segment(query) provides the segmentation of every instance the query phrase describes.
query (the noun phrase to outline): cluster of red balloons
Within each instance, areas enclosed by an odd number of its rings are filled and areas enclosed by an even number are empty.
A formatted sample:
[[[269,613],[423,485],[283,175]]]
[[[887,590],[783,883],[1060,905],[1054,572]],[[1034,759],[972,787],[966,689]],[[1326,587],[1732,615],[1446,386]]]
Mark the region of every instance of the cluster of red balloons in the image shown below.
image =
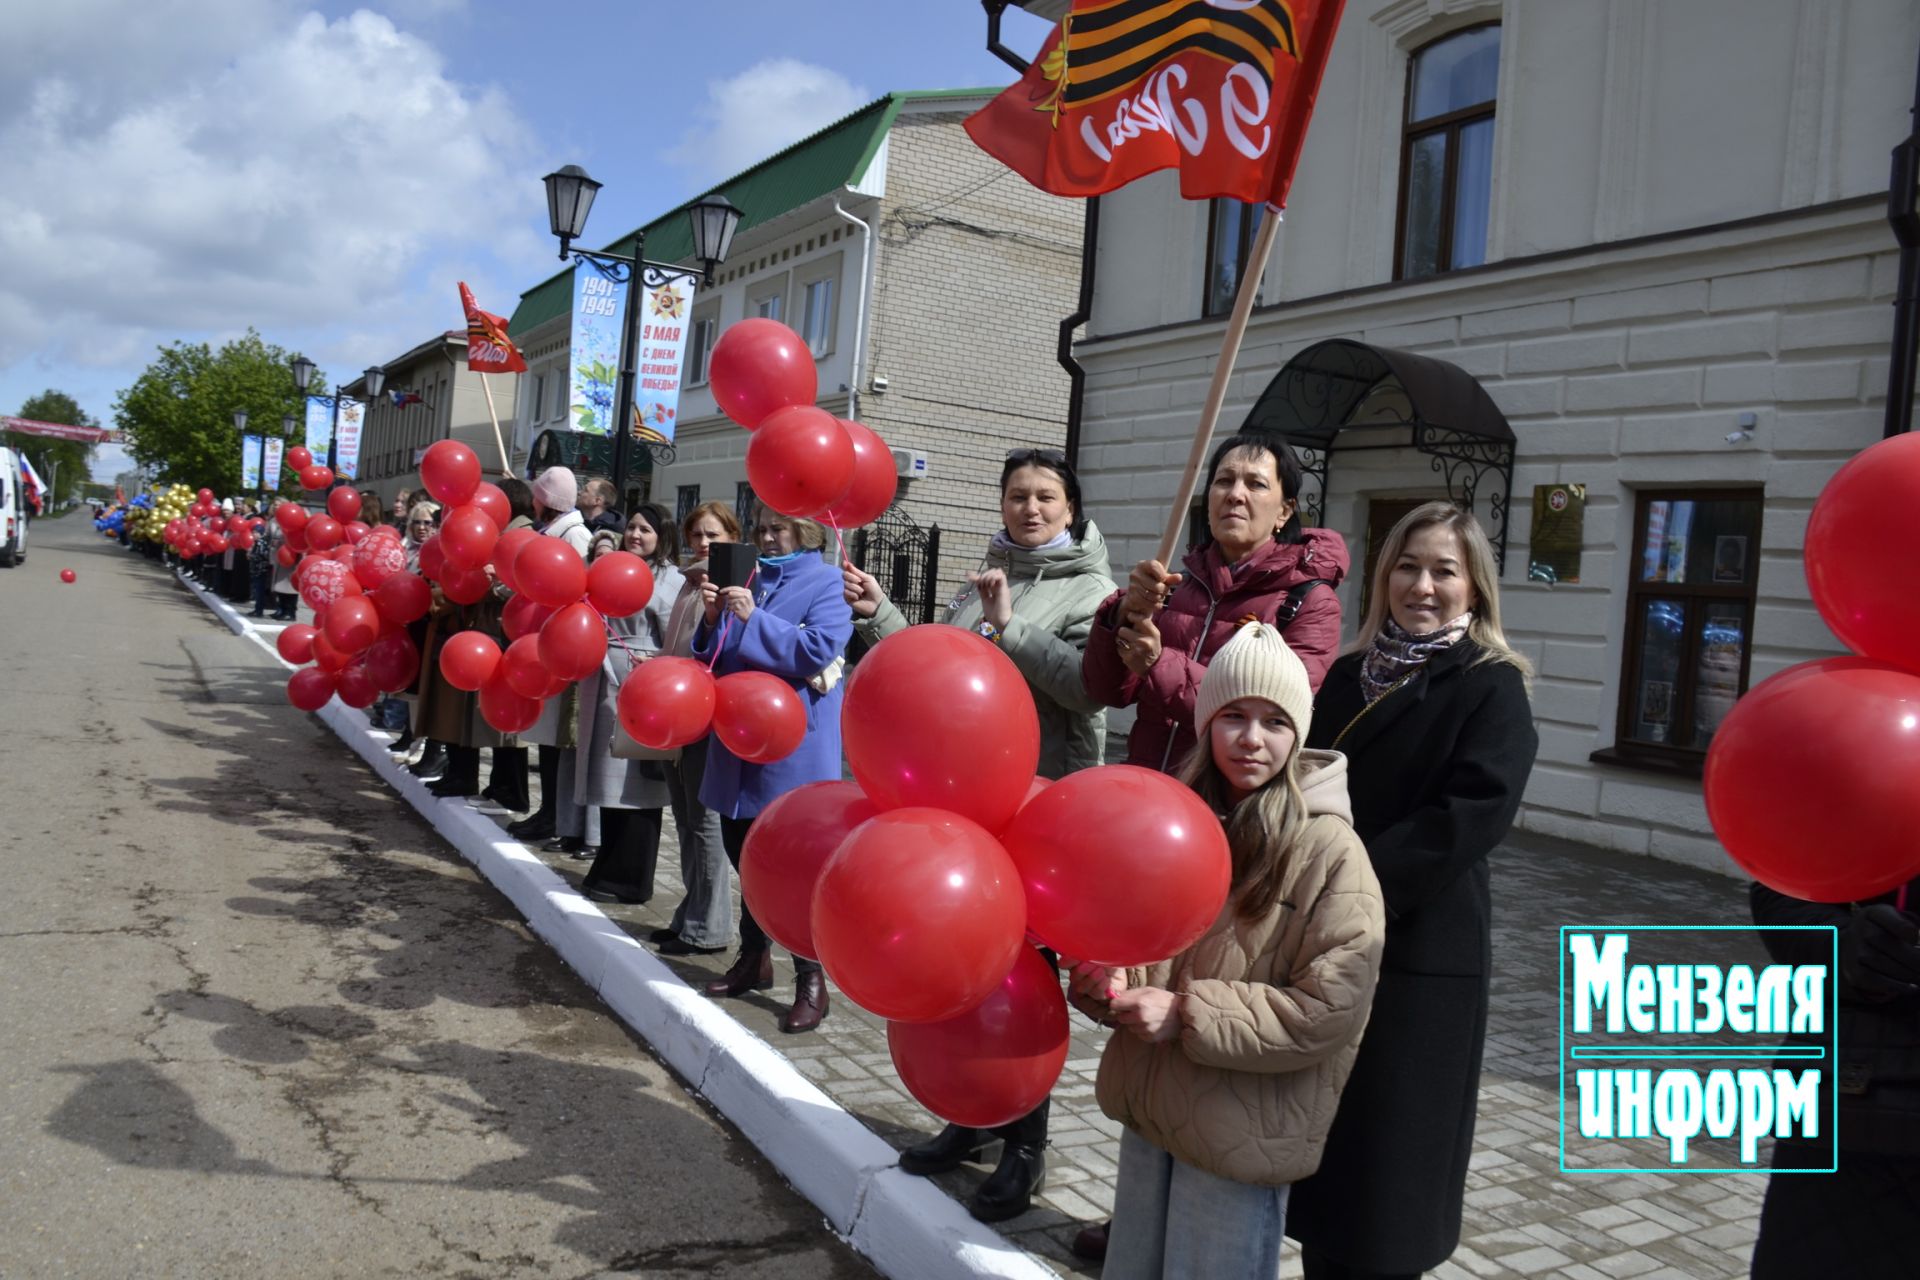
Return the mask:
[[[229,550],[249,551],[255,543],[258,530],[265,524],[263,519],[223,515],[212,489],[202,488],[185,516],[172,519],[163,529],[163,539],[180,555],[187,558],[225,553]]]
[[[365,708],[383,693],[393,693],[412,686],[419,672],[420,652],[405,628],[425,615],[431,604],[431,589],[422,579],[406,571],[406,555],[399,531],[388,525],[370,529],[356,519],[360,498],[342,488],[330,496],[330,515],[310,515],[294,502],[282,502],[273,513],[287,540],[277,555],[293,566],[292,580],[300,596],[314,609],[314,625],[294,624],[283,629],[275,644],[283,659],[301,666],[287,682],[289,702],[303,710],[317,710],[336,694],[350,706]],[[341,494],[352,494],[352,504],[334,502]],[[315,544],[316,532],[327,546]],[[303,544],[304,555],[292,549]]]
[[[1060,983],[1030,942],[1110,965],[1142,964],[1175,955],[1206,931],[1226,902],[1232,867],[1222,825],[1190,790],[1167,776],[1130,766],[1096,767],[1052,784],[1036,776],[1040,729],[1030,692],[1014,664],[993,644],[963,629],[926,625],[897,633],[871,649],[848,679],[842,713],[843,743],[855,780],[812,783],[778,798],[757,817],[744,848],[740,876],[747,905],[770,936],[798,954],[819,959],[848,998],[889,1020],[889,1047],[904,1084],[925,1107],[954,1123],[986,1128],[1023,1116],[1045,1098],[1065,1061],[1069,1031]]]
[[[746,455],[747,478],[759,499],[774,510],[789,516],[812,518],[837,529],[851,529],[874,521],[893,501],[897,480],[891,454],[878,435],[857,421],[836,418],[814,404],[818,389],[814,355],[800,335],[779,321],[752,317],[730,326],[714,346],[708,377],[717,404],[730,418],[753,433]]]
[[[1920,507],[1920,436],[1910,434],[1882,441],[1847,462],[1821,492],[1807,527],[1803,560],[1813,600],[1826,624],[1856,655],[1799,663],[1748,690],[1721,722],[1708,753],[1703,783],[1708,815],[1725,850],[1754,878],[1790,896],[1818,902],[1846,902],[1880,895],[1920,875],[1920,844],[1913,839],[1915,797],[1920,795],[1920,598],[1903,586],[1913,576],[1907,550],[1913,512]]]
[[[303,489],[310,491],[324,490],[333,484],[335,476],[332,470],[324,464],[315,461],[310,450],[303,446],[295,446],[287,450],[285,461],[288,468],[294,473]],[[353,509],[358,510],[357,498]]]

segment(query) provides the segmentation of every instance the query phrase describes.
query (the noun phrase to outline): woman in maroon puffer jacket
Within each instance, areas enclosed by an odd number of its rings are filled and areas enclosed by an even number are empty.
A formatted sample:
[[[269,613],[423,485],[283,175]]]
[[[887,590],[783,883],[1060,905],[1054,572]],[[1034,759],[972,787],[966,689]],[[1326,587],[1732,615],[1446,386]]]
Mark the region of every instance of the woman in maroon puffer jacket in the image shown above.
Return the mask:
[[[1348,573],[1350,557],[1343,537],[1328,529],[1302,527],[1297,512],[1302,473],[1298,460],[1284,440],[1272,434],[1244,433],[1225,440],[1212,455],[1205,498],[1210,537],[1186,555],[1183,573],[1170,573],[1156,560],[1141,561],[1131,573],[1127,590],[1115,593],[1100,606],[1084,653],[1082,675],[1089,694],[1112,708],[1139,704],[1126,763],[1166,772],[1182,759],[1195,742],[1192,724],[1195,699],[1208,662],[1247,619],[1274,624],[1306,667],[1316,693],[1339,646],[1342,614],[1335,589]]]

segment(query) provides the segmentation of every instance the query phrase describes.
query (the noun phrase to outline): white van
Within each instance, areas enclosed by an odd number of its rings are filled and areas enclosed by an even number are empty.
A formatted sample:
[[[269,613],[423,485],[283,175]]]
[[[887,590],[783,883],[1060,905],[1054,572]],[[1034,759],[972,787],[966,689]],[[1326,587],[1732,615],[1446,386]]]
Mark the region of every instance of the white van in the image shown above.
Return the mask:
[[[18,455],[11,449],[0,446],[0,567],[11,568],[24,559],[28,535],[28,504]]]

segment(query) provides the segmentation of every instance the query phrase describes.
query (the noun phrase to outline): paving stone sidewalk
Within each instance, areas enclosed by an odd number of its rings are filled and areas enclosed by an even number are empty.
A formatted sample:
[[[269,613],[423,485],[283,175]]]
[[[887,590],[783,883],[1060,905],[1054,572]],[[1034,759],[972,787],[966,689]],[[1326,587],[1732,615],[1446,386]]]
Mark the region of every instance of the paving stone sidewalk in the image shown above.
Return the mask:
[[[1519,835],[1493,857],[1495,979],[1462,1244],[1451,1260],[1428,1274],[1438,1280],[1512,1280],[1519,1277],[1558,1277],[1567,1280],[1710,1280],[1746,1276],[1765,1176],[1568,1175],[1559,1168],[1557,945],[1562,924],[1748,924],[1743,883],[1647,859]],[[1081,1226],[1106,1219],[1113,1201],[1119,1126],[1100,1114],[1094,1100],[1094,1079],[1106,1033],[1075,1013],[1072,1049],[1053,1101],[1047,1183],[1033,1210],[999,1229],[1064,1275],[1097,1277],[1099,1267],[1072,1257],[1067,1246]],[[782,1035],[776,1021],[793,993],[790,960],[778,955],[775,989],[726,1003],[740,1022],[787,1055],[805,1075],[897,1149],[930,1135],[939,1126],[904,1090],[890,1064],[884,1022],[837,997],[820,1031],[798,1036]],[[662,843],[656,896],[645,905],[602,908],[638,938],[667,922],[682,893],[671,821]],[[732,955],[661,959],[695,986],[723,972]],[[988,1170],[970,1166],[936,1180],[962,1202]],[[549,864],[576,884],[588,863],[544,852]],[[1290,1243],[1280,1277],[1300,1276],[1298,1256]]]

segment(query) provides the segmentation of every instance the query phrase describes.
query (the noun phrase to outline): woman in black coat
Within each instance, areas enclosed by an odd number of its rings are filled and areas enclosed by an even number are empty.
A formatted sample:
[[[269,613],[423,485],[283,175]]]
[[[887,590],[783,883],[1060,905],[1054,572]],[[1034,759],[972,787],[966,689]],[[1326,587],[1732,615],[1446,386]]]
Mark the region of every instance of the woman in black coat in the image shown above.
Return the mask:
[[[1488,852],[1509,832],[1538,748],[1528,695],[1529,665],[1507,644],[1500,623],[1496,562],[1486,536],[1471,514],[1437,501],[1410,512],[1389,534],[1375,571],[1370,606],[1355,649],[1334,663],[1318,696],[1308,747],[1338,749],[1347,755],[1354,826],[1367,848],[1387,902],[1387,937],[1373,1010],[1317,1172],[1293,1187],[1285,1227],[1300,1244],[1307,1280],[1415,1275],[1444,1261],[1458,1244],[1488,1010],[1491,956]]]

